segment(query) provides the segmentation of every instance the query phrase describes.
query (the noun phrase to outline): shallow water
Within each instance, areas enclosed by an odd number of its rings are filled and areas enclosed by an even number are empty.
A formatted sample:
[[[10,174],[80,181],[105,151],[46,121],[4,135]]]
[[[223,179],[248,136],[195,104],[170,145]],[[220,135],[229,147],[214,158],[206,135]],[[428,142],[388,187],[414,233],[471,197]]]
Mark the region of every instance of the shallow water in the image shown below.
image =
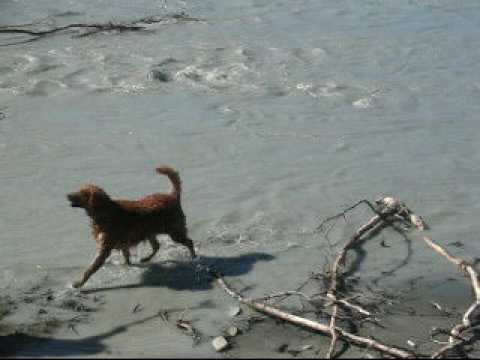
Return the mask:
[[[473,259],[480,250],[476,237],[480,230],[479,145],[480,127],[477,117],[480,109],[479,28],[480,4],[476,1],[293,1],[117,1],[113,7],[109,1],[6,1],[0,2],[0,26],[40,22],[38,28],[82,22],[134,21],[145,16],[185,13],[201,21],[178,22],[173,18],[161,24],[148,24],[148,31],[75,37],[74,31],[24,43],[30,37],[0,34],[0,44],[19,43],[0,47],[0,222],[1,226],[0,285],[7,289],[25,281],[35,282],[41,272],[60,280],[60,287],[77,277],[93,256],[94,248],[85,214],[69,207],[64,195],[88,180],[97,183],[113,196],[134,197],[168,188],[168,182],[152,171],[158,164],[171,164],[179,170],[184,184],[183,202],[191,234],[203,262],[221,264],[231,277],[250,285],[255,295],[294,288],[313,269],[320,268],[330,252],[325,239],[312,231],[321,220],[364,198],[372,200],[382,193],[399,197],[430,223],[433,238],[445,245],[460,240],[464,247],[448,247],[453,253]],[[121,309],[132,305],[131,296],[141,298],[147,308],[157,311],[160,303],[190,307],[213,298],[216,306],[193,313],[203,331],[214,337],[223,319],[217,308],[232,303],[218,288],[191,289],[195,281],[186,279],[182,286],[175,286],[175,278],[190,271],[164,270],[162,260],[189,261],[186,252],[164,239],[161,251],[150,268],[125,268],[110,264],[93,276],[87,288],[119,288],[107,293],[107,306],[99,315],[101,322],[84,330],[90,336],[129,323],[129,313],[123,314]],[[391,284],[423,274],[444,272],[450,276],[456,270],[415,240],[410,247],[397,235],[388,232],[380,236],[392,247],[388,249],[372,244],[358,269],[374,280],[383,270],[388,272],[379,284]],[[108,338],[106,348],[80,354],[100,356],[115,348],[129,356],[155,355],[158,338],[148,338],[150,324],[136,326],[141,343],[129,344],[121,333]],[[362,209],[331,235],[337,240],[343,239],[371,215]],[[199,352],[169,341],[165,355],[214,356],[205,343]],[[161,280],[148,281],[148,276],[157,269]]]

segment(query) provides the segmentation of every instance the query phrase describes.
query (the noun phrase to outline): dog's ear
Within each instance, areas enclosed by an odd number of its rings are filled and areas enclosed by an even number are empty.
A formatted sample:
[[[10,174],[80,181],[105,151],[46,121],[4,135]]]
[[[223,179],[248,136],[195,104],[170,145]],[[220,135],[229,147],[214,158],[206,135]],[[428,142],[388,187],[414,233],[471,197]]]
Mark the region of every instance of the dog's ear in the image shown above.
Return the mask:
[[[92,209],[101,207],[105,205],[108,200],[108,196],[100,189],[95,188],[91,189],[90,188],[89,201],[89,205]]]

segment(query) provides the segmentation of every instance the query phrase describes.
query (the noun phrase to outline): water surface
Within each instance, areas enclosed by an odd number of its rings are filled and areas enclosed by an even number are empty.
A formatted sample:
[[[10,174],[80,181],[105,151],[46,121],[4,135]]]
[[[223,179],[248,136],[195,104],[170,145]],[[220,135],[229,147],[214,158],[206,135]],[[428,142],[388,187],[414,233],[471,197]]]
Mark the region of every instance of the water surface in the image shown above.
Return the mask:
[[[1,1],[0,26],[40,22],[39,29],[75,23],[132,22],[147,16],[185,13],[201,21],[170,21],[148,25],[148,31],[75,37],[74,31],[28,42],[27,36],[1,34],[0,44],[20,43],[0,47],[0,217],[1,228],[0,279],[5,289],[45,273],[65,285],[78,276],[93,256],[94,248],[85,214],[69,207],[64,194],[91,180],[116,197],[135,197],[169,188],[168,182],[154,173],[154,167],[166,163],[177,167],[185,185],[183,201],[192,237],[204,261],[235,269],[229,275],[254,287],[251,295],[292,288],[331,255],[325,239],[312,231],[321,220],[362,199],[372,200],[382,193],[399,197],[430,223],[433,238],[445,245],[460,240],[464,246],[448,248],[460,256],[474,258],[480,251],[476,236],[480,232],[479,145],[480,46],[479,27],[480,4],[476,1],[259,1],[115,1],[41,1]],[[141,300],[154,313],[161,302],[193,308],[212,298],[215,304],[193,314],[200,329],[214,337],[225,314],[218,311],[234,302],[215,287],[192,289],[193,281],[176,288],[171,281],[184,272],[162,269],[163,260],[178,260],[189,266],[188,255],[165,238],[160,252],[151,268],[124,268],[110,263],[90,279],[88,288],[121,287],[108,293],[107,309],[98,315],[102,321],[83,331],[91,336],[128,323],[130,313],[121,310],[132,305],[132,296]],[[411,248],[394,232],[381,235],[391,248],[372,246],[359,269],[374,279],[382,271],[395,270],[379,283],[392,284],[425,273],[455,274],[455,270],[416,240]],[[141,345],[126,343],[122,333],[107,338],[106,347],[79,355],[103,356],[108,348],[129,356],[155,356],[158,337],[152,335],[151,323],[136,326]],[[183,344],[165,340],[165,356],[213,356],[207,342],[195,351],[186,338]],[[362,209],[333,234],[340,241],[371,215]],[[166,274],[164,280],[146,281],[153,269]]]

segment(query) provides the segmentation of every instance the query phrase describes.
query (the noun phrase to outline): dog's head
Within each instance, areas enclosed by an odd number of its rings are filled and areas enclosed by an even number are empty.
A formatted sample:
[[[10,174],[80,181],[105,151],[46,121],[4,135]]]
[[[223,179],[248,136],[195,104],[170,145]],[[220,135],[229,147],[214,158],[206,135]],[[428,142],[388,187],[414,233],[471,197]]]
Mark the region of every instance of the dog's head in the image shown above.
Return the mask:
[[[88,211],[94,211],[95,209],[103,207],[108,205],[112,201],[108,195],[104,190],[97,186],[92,184],[89,184],[84,186],[78,191],[67,194],[67,197],[72,207],[78,207],[83,208]]]

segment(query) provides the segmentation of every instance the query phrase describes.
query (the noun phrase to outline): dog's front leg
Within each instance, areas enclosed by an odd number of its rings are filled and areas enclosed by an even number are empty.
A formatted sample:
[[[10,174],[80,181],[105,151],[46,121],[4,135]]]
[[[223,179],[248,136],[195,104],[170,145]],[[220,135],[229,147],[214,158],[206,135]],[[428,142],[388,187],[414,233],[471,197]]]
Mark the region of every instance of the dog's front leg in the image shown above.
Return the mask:
[[[92,275],[104,264],[106,260],[109,256],[111,252],[111,249],[106,247],[101,247],[97,253],[97,254],[94,260],[84,273],[81,280],[77,281],[76,281],[72,284],[74,288],[78,288],[84,285],[85,283],[90,277]]]

